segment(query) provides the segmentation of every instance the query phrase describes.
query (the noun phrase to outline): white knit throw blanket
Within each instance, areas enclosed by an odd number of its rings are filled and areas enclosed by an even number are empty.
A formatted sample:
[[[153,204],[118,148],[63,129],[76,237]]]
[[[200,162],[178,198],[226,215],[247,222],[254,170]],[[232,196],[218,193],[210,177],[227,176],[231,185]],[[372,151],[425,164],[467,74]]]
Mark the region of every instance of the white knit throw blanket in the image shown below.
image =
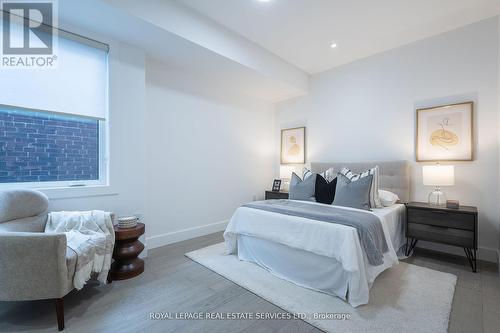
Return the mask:
[[[45,230],[48,233],[65,233],[67,240],[67,246],[73,250],[77,255],[76,270],[73,279],[73,285],[78,290],[82,289],[85,284],[90,278],[92,273],[99,273],[97,278],[100,283],[105,284],[110,267],[115,238],[113,224],[111,218],[110,213],[99,211],[69,212],[61,211],[63,212],[53,212],[49,214]]]

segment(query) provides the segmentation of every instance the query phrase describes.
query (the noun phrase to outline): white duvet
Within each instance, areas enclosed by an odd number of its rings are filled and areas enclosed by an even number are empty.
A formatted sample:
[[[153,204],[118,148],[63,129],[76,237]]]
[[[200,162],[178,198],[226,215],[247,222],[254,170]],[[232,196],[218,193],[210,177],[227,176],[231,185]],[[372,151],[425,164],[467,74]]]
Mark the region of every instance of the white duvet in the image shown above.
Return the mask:
[[[369,290],[374,280],[380,273],[398,262],[397,250],[404,244],[404,205],[397,204],[390,207],[375,209],[371,212],[380,219],[388,245],[388,252],[384,254],[384,264],[377,266],[371,266],[368,261],[359,241],[359,237],[355,228],[338,224],[324,222],[244,207],[238,208],[232,217],[224,234],[227,254],[236,254],[238,246],[237,241],[239,235],[251,236],[285,245],[335,259],[347,273],[349,290],[348,302],[353,306],[367,304],[369,300]],[[310,205],[322,205],[311,201]],[[342,209],[351,210],[354,208],[342,207]]]

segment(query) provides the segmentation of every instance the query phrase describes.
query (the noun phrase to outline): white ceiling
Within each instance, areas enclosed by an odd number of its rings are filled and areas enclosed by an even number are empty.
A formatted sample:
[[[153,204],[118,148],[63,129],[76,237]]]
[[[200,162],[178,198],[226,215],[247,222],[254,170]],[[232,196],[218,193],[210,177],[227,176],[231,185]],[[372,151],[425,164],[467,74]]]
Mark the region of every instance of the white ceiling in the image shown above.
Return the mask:
[[[500,14],[500,0],[313,0],[270,0],[266,2],[255,0],[176,0],[281,57],[288,62],[311,74],[323,71],[339,65],[447,31]],[[338,43],[338,47],[334,49],[329,48],[332,42]]]
[[[213,88],[221,88],[233,95],[238,94],[260,100],[274,102],[306,93],[307,89],[307,83],[304,89],[300,89],[281,77],[260,72],[231,58],[221,52],[217,53],[208,47],[203,47],[191,39],[182,37],[155,23],[130,13],[124,5],[128,2],[124,0],[65,0],[59,2],[58,15],[60,28],[87,36],[109,43],[109,39],[124,42],[134,46],[145,52],[150,59],[169,65],[174,73],[184,73]],[[153,12],[172,20],[161,8],[153,5],[160,3],[165,0],[148,0],[147,12]],[[281,63],[302,74],[307,80],[307,76],[303,73],[279,58],[271,54],[277,61],[271,63],[277,66]],[[197,25],[192,22],[188,25],[184,24],[179,19],[173,23],[180,26],[177,32],[181,31],[183,26],[187,26],[192,30],[198,30]],[[241,53],[247,57],[255,56],[251,48],[245,48]],[[234,44],[229,43],[231,50],[235,49]],[[187,17],[191,19],[196,21],[196,17]],[[134,4],[136,0],[127,1]],[[205,30],[205,37],[209,34]],[[244,39],[253,46],[258,47]],[[241,39],[240,35],[234,35]]]

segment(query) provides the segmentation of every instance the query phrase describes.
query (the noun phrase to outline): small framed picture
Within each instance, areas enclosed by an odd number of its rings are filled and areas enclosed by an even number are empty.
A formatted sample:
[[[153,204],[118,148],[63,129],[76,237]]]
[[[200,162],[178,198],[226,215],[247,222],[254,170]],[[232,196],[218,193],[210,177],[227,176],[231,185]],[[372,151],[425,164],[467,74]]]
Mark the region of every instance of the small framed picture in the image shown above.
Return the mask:
[[[275,179],[273,182],[272,192],[273,191],[278,192],[280,191],[281,183],[281,179]]]

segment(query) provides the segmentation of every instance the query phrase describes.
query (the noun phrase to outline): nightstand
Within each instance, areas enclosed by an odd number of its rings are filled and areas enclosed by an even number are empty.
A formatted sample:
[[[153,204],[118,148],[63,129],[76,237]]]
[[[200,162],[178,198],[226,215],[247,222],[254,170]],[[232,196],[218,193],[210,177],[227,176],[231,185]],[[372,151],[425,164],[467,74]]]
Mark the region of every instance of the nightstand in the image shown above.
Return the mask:
[[[418,240],[428,241],[461,247],[463,248],[473,272],[476,272],[477,228],[478,212],[476,207],[468,206],[461,206],[457,209],[451,209],[444,207],[432,206],[426,203],[413,202],[406,204],[407,211],[406,234],[407,239],[406,248],[407,257],[413,250]]]
[[[276,199],[288,199],[289,195],[288,192],[280,191],[265,191],[265,200]]]

